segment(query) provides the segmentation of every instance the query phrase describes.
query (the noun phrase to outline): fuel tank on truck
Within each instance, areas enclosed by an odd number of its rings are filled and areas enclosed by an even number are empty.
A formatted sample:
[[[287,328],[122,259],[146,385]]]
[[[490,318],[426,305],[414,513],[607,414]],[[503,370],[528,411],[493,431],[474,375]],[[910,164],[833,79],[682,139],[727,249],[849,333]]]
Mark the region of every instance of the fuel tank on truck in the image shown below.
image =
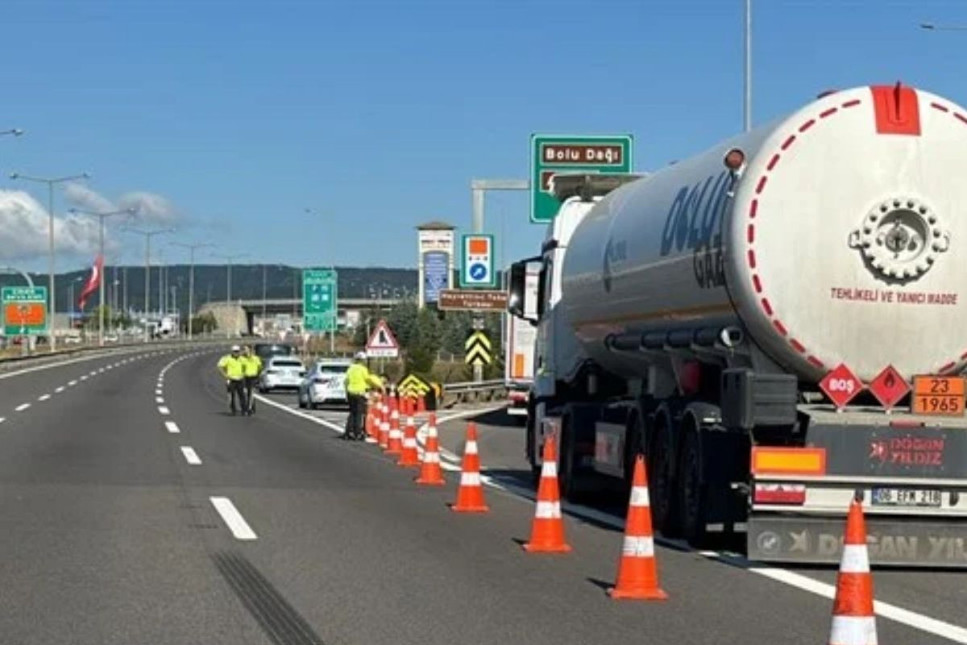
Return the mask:
[[[589,211],[569,239],[563,267],[561,305],[572,328],[593,360],[618,374],[643,373],[655,354],[608,350],[606,338],[631,334],[735,325],[782,368],[812,383],[843,362],[867,383],[890,364],[906,377],[963,369],[967,352],[967,110],[946,99],[921,90],[897,85],[854,88],[825,95],[790,115],[726,141],[697,156],[615,189]],[[745,157],[733,176],[722,160],[734,148]]]

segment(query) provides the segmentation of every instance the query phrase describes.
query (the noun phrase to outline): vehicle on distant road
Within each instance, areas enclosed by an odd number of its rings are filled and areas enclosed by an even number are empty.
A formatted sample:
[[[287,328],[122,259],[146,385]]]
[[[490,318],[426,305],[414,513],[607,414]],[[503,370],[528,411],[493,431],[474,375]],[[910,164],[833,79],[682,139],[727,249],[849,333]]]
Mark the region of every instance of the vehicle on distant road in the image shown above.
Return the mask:
[[[254,352],[265,364],[272,356],[292,356],[296,353],[293,345],[282,343],[254,343],[252,346]]]
[[[305,374],[305,368],[303,363],[298,357],[290,356],[271,356],[264,364],[264,369],[259,378],[258,386],[259,392],[264,393],[279,389],[298,389]]]
[[[335,403],[342,404],[347,404],[348,400],[345,389],[345,375],[352,362],[347,359],[324,359],[315,363],[312,368],[304,377],[299,387],[298,400],[300,408],[314,408],[319,405]]]

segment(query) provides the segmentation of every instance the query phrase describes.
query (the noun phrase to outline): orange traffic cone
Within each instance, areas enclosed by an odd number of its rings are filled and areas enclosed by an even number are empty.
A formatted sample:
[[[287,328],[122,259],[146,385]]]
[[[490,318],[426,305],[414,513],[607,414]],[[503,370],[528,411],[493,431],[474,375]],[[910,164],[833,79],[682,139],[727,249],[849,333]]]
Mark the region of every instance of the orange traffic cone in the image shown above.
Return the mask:
[[[561,553],[571,551],[571,547],[564,541],[564,528],[561,512],[557,472],[556,444],[553,435],[548,435],[545,440],[543,451],[543,461],[530,542],[522,545],[527,552],[542,552]]]
[[[366,426],[366,434],[365,441],[368,443],[376,443],[376,438],[378,419],[378,407],[374,404],[368,407],[367,411],[365,428]]]
[[[377,436],[378,446],[384,449],[388,447],[388,439],[390,426],[389,423],[389,409],[386,403],[382,403],[380,410],[380,421]]]
[[[399,414],[398,403],[395,401],[391,401],[390,422],[388,440],[388,444],[383,453],[390,455],[400,455],[402,452],[402,435],[399,424]]]
[[[409,416],[406,421],[401,453],[400,459],[397,461],[397,465],[403,467],[420,467],[420,462],[417,447],[416,431],[413,418]]]
[[[460,483],[458,490],[456,503],[450,506],[451,510],[458,512],[473,512],[482,513],[490,510],[485,502],[480,477],[480,469],[475,423],[468,423]]]
[[[435,414],[431,414],[428,422],[427,437],[423,457],[420,475],[415,480],[416,483],[422,485],[442,485],[446,483],[442,473],[442,469],[440,463],[440,458]]]
[[[417,414],[422,414],[426,412],[425,397],[420,395],[416,400],[416,410]]]
[[[837,580],[830,635],[828,641],[830,645],[877,645],[877,640],[875,618],[873,608],[873,582],[870,570],[865,523],[861,503],[854,499],[850,507],[847,519],[844,545]]]
[[[607,592],[615,599],[665,600],[668,596],[658,585],[657,567],[654,551],[654,542],[645,464],[640,453],[636,459],[622,551],[616,585]]]

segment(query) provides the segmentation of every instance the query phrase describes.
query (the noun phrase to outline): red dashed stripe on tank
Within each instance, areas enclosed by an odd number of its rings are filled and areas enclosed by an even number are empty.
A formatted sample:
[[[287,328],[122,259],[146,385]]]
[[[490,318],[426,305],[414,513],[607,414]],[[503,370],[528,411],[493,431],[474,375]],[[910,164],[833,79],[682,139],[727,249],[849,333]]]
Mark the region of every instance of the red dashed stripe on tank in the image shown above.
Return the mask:
[[[751,271],[751,281],[756,294],[760,295],[759,305],[773,326],[787,341],[796,352],[804,356],[809,363],[820,369],[825,369],[825,364],[805,347],[797,338],[793,337],[773,308],[768,298],[764,296],[763,282],[757,270],[757,259],[754,247],[755,238],[754,225],[751,221],[757,217],[759,208],[759,201],[767,185],[769,176],[779,164],[782,158],[781,154],[786,152],[798,141],[800,137],[819,122],[845,110],[863,104],[861,99],[853,99],[827,109],[802,123],[797,129],[798,134],[790,134],[780,146],[780,151],[773,155],[756,185],[755,193],[756,197],[750,204],[748,215],[750,221],[747,230],[747,238],[749,246],[747,253],[748,265]],[[929,106],[939,112],[950,114],[963,124],[967,125],[967,116],[943,104],[932,102]],[[967,360],[967,350],[959,358],[944,365],[938,370],[941,374],[955,368],[959,361]]]
[[[759,200],[767,187],[769,176],[779,164],[783,155],[799,140],[799,136],[805,133],[818,123],[844,110],[861,104],[862,100],[854,99],[826,109],[802,123],[797,129],[798,134],[790,134],[780,146],[780,151],[773,154],[763,173],[757,181],[755,191],[756,198],[749,204],[747,234],[748,250],[747,254],[753,288],[757,294],[764,294],[763,280],[758,272],[754,246],[755,240],[755,226],[752,222],[758,214]],[[809,363],[821,369],[825,367],[824,363],[809,351],[797,338],[793,337],[773,308],[768,298],[763,295],[759,301],[760,307],[779,334],[785,337],[790,346],[798,353],[804,356]]]

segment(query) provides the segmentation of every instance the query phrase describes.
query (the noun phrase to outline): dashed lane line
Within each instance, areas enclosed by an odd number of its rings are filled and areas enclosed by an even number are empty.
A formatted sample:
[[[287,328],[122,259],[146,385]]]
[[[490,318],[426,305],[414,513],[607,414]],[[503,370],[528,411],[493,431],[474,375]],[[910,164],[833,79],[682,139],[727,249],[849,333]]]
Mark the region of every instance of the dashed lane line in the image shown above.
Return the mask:
[[[40,402],[46,401],[50,399],[51,397],[52,396],[48,393],[42,394],[44,395],[39,396],[37,400]]]
[[[162,404],[165,402],[164,401],[163,397],[160,396],[156,396],[155,399],[156,403],[158,404]]]
[[[72,380],[68,382],[68,386],[71,387],[77,385],[78,381],[76,380]]]
[[[26,410],[31,407],[31,403],[23,403],[15,408],[16,413],[17,412],[21,412]]]
[[[189,465],[201,465],[202,461],[201,460],[193,448],[189,446],[181,446],[181,450],[186,460]]]
[[[166,421],[165,426],[168,432],[175,434],[180,433],[180,430],[176,423],[172,421]]]
[[[230,500],[225,497],[210,497],[211,502],[235,538],[239,540],[256,540],[257,536]]]
[[[55,393],[60,393],[64,392],[65,388],[65,386],[60,386],[55,389]]]
[[[168,415],[170,414],[170,410],[168,407],[164,406],[160,406],[159,405],[158,410],[161,415]]]

